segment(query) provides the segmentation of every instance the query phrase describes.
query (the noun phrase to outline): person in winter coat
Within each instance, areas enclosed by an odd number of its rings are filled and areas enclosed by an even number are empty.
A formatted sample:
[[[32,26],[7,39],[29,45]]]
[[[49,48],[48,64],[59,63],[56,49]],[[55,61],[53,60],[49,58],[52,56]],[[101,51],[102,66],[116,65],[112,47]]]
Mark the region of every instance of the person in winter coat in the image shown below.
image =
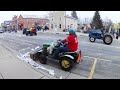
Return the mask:
[[[72,28],[70,29],[69,30],[69,35],[67,36],[68,37],[61,41],[64,43],[66,43],[68,44],[64,47],[59,47],[53,54],[52,58],[56,59],[59,53],[66,52],[74,52],[78,50],[78,39],[74,29]]]

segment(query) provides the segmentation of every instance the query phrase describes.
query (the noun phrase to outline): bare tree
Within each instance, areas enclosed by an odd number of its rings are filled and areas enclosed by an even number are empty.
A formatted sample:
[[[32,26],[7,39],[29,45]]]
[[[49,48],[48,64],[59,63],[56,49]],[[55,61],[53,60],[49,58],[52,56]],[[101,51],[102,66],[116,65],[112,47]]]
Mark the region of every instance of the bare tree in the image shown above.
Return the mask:
[[[76,11],[72,11],[71,16],[77,19],[78,19],[78,17]]]
[[[112,27],[113,27],[113,23],[111,19],[106,18],[103,22],[105,24],[103,25],[106,30],[106,32],[108,32],[111,26]],[[111,31],[113,31],[112,29]]]

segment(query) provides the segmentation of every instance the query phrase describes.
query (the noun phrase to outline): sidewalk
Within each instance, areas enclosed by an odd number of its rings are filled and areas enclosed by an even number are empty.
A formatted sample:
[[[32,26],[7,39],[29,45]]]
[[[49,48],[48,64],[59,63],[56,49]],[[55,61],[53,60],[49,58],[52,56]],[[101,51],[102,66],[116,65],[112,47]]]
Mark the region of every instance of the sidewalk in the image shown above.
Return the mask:
[[[42,73],[39,72],[32,68],[28,65],[25,63],[24,63],[15,56],[8,50],[2,45],[0,43],[0,79],[52,79],[48,77],[47,77],[44,72]]]

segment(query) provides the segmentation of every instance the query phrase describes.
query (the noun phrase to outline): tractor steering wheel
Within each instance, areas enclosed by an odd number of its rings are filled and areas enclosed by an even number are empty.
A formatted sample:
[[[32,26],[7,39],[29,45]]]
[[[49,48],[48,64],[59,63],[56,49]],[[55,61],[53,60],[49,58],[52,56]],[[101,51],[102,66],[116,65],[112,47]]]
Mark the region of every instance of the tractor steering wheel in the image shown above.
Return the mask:
[[[63,40],[59,39],[58,41],[57,39],[58,46],[65,46],[65,42],[64,44]]]

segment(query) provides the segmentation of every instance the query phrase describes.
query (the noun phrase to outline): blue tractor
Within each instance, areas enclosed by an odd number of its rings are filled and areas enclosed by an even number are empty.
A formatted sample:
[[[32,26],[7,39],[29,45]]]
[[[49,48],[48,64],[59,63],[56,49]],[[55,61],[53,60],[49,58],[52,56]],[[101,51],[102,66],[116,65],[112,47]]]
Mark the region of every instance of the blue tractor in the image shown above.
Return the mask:
[[[104,43],[108,45],[109,45],[113,42],[113,38],[112,34],[108,33],[104,33],[101,29],[93,29],[95,30],[90,30],[89,35],[89,41],[91,42],[95,42],[96,39],[100,39],[103,40]]]

